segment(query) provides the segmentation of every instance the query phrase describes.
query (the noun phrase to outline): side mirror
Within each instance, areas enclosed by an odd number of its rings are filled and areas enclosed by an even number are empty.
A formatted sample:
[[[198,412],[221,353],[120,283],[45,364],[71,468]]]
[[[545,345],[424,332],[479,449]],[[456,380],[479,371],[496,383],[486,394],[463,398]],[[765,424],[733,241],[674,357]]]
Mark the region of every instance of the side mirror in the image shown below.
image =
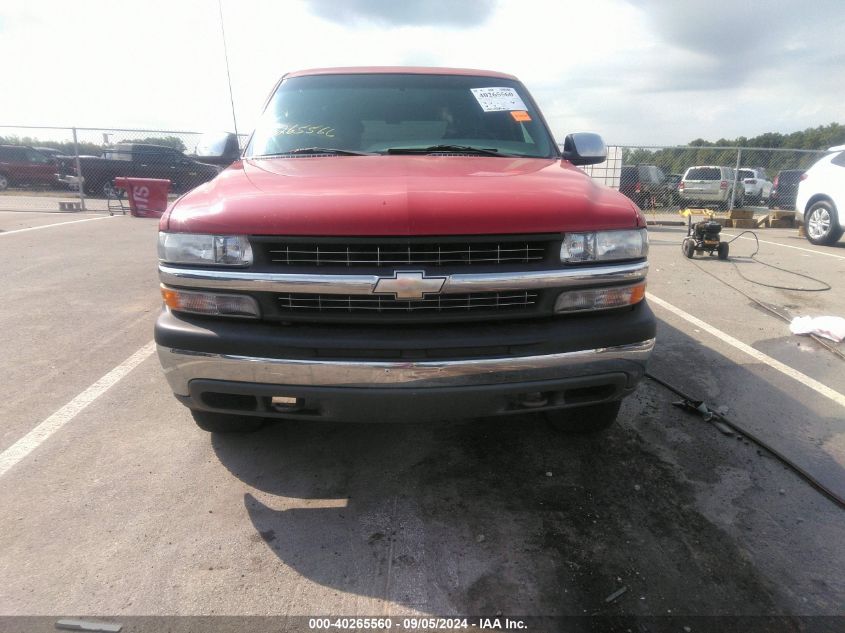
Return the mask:
[[[583,132],[567,135],[564,142],[563,153],[563,158],[575,165],[588,165],[601,163],[605,161],[607,157],[607,153],[606,146],[601,136],[595,133]]]
[[[216,132],[203,134],[195,147],[195,157],[198,161],[226,167],[240,157],[240,150],[237,136],[231,133],[225,133]]]

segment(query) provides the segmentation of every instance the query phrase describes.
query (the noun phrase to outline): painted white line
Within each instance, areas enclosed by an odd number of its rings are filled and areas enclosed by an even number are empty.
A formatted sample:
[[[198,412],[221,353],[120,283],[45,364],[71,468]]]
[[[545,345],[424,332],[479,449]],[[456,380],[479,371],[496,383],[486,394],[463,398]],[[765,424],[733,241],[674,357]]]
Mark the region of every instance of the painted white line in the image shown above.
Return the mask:
[[[840,405],[845,407],[845,396],[810,377],[779,361],[763,353],[722,331],[658,297],[649,292],[647,296],[649,302],[657,305],[671,312],[677,316],[708,332],[723,342],[728,344],[770,367],[797,381],[810,389]]]
[[[760,239],[759,242],[774,245],[806,252],[814,254],[826,256],[845,260],[845,256],[843,256],[827,252],[794,246]],[[735,237],[737,234],[722,232],[722,235],[730,237]],[[753,241],[753,238],[747,237],[741,237],[738,239]]]
[[[57,226],[100,220],[109,219],[116,216],[104,216],[100,217],[88,218],[66,222],[62,222],[25,228],[2,232],[0,232],[0,237],[18,233],[32,231],[49,228]]]
[[[153,353],[156,344],[152,341],[145,345],[120,364],[114,368],[58,410],[45,419],[28,433],[0,454],[0,477],[33,451],[42,443],[113,386]]]

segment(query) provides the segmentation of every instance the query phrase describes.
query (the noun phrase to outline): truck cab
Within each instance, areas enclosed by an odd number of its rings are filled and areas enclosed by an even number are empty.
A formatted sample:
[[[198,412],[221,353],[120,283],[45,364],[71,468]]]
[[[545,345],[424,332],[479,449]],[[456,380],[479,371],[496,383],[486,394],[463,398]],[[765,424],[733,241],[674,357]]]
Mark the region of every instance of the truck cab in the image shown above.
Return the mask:
[[[596,134],[571,134],[560,149],[529,91],[513,76],[497,72],[438,68],[330,68],[289,73],[277,84],[240,160],[172,204],[159,223],[159,274],[164,305],[154,330],[159,357],[171,389],[203,429],[220,432],[253,430],[269,419],[396,422],[539,413],[564,429],[593,431],[605,428],[615,420],[621,399],[635,390],[655,341],[655,320],[645,300],[648,241],[644,214],[624,195],[595,183],[577,166],[604,161],[604,144]]]
[[[88,156],[79,158],[84,190],[87,195],[114,195],[114,179],[120,177],[153,178],[171,180],[171,190],[181,193],[214,178],[220,171],[219,167],[197,161],[188,157],[181,151],[173,147],[144,143],[120,143],[105,149],[100,157]],[[75,161],[71,158],[61,161],[62,171],[58,180],[70,186],[78,186],[80,178],[76,171]]]

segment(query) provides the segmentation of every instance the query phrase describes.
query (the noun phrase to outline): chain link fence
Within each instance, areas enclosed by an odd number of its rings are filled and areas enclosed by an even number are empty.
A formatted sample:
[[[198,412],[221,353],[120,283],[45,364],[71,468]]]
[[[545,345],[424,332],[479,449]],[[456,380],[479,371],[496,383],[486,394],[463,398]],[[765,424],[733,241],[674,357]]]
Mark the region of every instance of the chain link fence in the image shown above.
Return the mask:
[[[0,126],[0,211],[57,211],[61,209],[106,211],[115,176],[165,178],[171,181],[171,195],[175,196],[213,178],[226,163],[209,164],[197,159],[196,150],[202,134],[188,131],[102,128],[24,127]],[[634,201],[653,220],[680,220],[679,210],[692,207],[713,209],[719,216],[749,227],[792,219],[800,174],[826,153],[822,150],[717,146],[609,146],[606,162],[583,168],[594,180],[619,191]],[[243,134],[238,140],[242,148],[248,138]]]
[[[795,198],[802,173],[825,154],[826,150],[721,146],[608,146],[608,162],[585,170],[595,180],[618,190],[636,203],[652,221],[682,220],[678,212],[688,208],[708,208],[727,225],[742,228],[769,226],[789,227],[802,220],[801,214],[795,214]]]
[[[25,127],[0,126],[0,211],[55,211],[66,210],[107,211],[108,196],[116,193],[113,184],[115,177],[161,178],[171,180],[171,196],[175,196],[217,176],[224,163],[211,164],[197,159],[195,152],[203,134],[187,131],[102,128]],[[247,141],[244,135],[238,138],[241,147]]]

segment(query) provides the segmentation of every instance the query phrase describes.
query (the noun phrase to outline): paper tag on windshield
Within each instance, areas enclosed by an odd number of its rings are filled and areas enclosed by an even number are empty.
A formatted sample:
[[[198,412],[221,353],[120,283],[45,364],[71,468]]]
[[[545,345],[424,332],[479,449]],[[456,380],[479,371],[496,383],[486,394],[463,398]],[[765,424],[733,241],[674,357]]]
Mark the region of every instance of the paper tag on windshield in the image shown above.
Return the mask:
[[[520,97],[514,89],[509,87],[492,87],[488,88],[473,88],[471,91],[481,107],[483,111],[488,112],[502,111],[527,110],[526,106]]]

